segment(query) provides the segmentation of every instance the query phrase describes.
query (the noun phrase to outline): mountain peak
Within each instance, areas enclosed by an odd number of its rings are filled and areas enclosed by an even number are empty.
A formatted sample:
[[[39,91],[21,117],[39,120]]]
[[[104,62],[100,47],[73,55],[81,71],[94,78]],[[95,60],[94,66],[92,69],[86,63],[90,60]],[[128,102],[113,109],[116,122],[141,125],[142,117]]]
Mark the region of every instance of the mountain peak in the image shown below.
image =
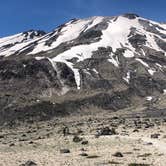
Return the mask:
[[[28,37],[32,39],[37,36],[39,37],[42,36],[46,34],[46,32],[42,30],[35,30],[31,29],[27,31],[25,31],[22,33],[26,36],[24,37],[30,36]]]
[[[140,16],[134,13],[124,13],[126,14],[121,15],[130,19],[134,19],[139,17]]]

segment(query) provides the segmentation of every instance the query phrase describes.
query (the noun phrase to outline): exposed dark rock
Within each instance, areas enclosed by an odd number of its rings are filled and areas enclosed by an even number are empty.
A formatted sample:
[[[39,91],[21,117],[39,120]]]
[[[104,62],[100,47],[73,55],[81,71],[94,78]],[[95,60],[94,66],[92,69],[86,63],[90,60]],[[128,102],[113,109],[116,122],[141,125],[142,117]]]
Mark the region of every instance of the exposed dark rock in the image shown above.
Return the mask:
[[[136,35],[131,35],[133,36],[129,37],[129,39],[128,39],[131,44],[134,48],[138,48],[145,44],[146,42],[146,36],[144,35],[145,36],[138,34],[134,34]]]
[[[95,155],[89,155],[85,158],[92,159],[97,158],[101,156]]]
[[[28,161],[24,164],[19,165],[21,166],[36,166],[38,165],[34,162],[30,160]]]
[[[127,13],[123,15],[125,17],[130,19],[134,19],[138,17],[139,17],[139,15],[132,13]]]
[[[73,138],[73,142],[77,143],[82,141],[84,139],[79,137],[79,136],[74,136]]]
[[[63,135],[66,136],[70,134],[69,129],[66,125],[63,129]]]
[[[80,34],[79,40],[81,41],[85,40],[89,40],[90,38],[94,38],[101,37],[102,33],[101,31],[93,30],[87,30],[89,31],[84,32],[86,33]]]
[[[61,148],[60,153],[70,153],[70,150],[68,149],[62,149]]]
[[[139,130],[138,129],[134,129],[133,132],[139,132]]]
[[[88,143],[88,141],[82,141],[81,144],[83,145],[87,145]]]
[[[102,93],[96,94],[92,96],[85,97],[81,99],[71,100],[67,100],[61,103],[52,103],[48,101],[41,101],[30,104],[25,103],[27,102],[26,100],[22,103],[23,105],[21,108],[14,104],[12,107],[5,108],[5,110],[1,109],[2,115],[1,113],[0,119],[1,125],[5,123],[6,122],[8,122],[8,124],[15,125],[15,121],[19,121],[31,123],[34,123],[35,121],[48,120],[58,116],[58,117],[67,116],[71,114],[77,113],[80,109],[81,108],[93,105],[94,106],[100,107],[104,109],[108,109],[115,110],[115,111],[121,108],[125,108],[129,106],[130,105],[130,101],[125,94],[129,93],[127,92],[120,92],[111,94],[106,93]]]
[[[153,143],[151,142],[147,142],[146,145],[153,145]]]
[[[117,153],[113,154],[113,156],[118,157],[123,157],[123,154],[120,152],[115,152]]]
[[[150,164],[137,163],[132,163],[128,164],[128,166],[150,166]]]
[[[85,157],[89,155],[86,153],[81,153],[80,156],[85,156]]]
[[[4,135],[0,135],[0,139],[4,138]]]
[[[143,26],[146,31],[156,34],[162,37],[162,38],[166,38],[166,34],[160,32],[158,29],[163,30],[165,29],[163,28],[162,27],[158,25],[153,23],[153,24],[149,22],[151,21],[140,19],[138,19],[139,23]]]
[[[147,153],[139,155],[136,157],[144,157],[144,158],[148,157],[152,155],[151,153]]]
[[[166,45],[165,41],[157,37],[155,37],[155,40],[158,45],[162,50],[166,51]]]
[[[162,81],[157,80],[152,78],[152,77],[145,75],[147,74],[141,75],[133,74],[130,80],[131,84],[130,83],[130,88],[138,94],[136,95],[142,96],[146,96],[150,95],[154,92],[157,91],[161,92],[164,84],[163,85]],[[165,82],[164,80],[163,82]]]
[[[159,138],[160,134],[153,134],[152,133],[151,138],[157,138],[155,139]]]
[[[109,127],[103,127],[105,128],[101,128],[97,133],[97,136],[108,135],[113,135],[117,134],[114,128],[110,129]]]
[[[32,30],[34,29],[27,31],[23,32],[23,34],[25,38],[29,37],[28,40],[29,38],[32,39],[35,37],[39,37],[42,36],[46,34],[46,32],[41,30]],[[25,40],[25,39],[24,38],[24,40]]]
[[[45,59],[45,60],[38,61],[33,59],[27,59],[29,60],[20,61],[12,60],[0,61],[0,66],[1,64],[0,70],[0,74],[1,86],[5,86],[10,90],[11,85],[15,90],[15,92],[17,88],[22,90],[23,94],[25,92],[27,88],[29,89],[29,93],[35,89],[41,91],[41,89],[45,90],[49,88],[56,88],[56,91],[57,89],[62,87],[60,80],[58,80],[57,72],[54,70],[49,61]],[[73,72],[64,64],[62,64],[58,63],[58,66],[60,66],[62,70],[61,73],[62,78],[65,82],[63,83],[67,85],[70,84],[71,86],[75,86],[75,79],[73,79]],[[65,79],[65,75],[67,75],[66,77]]]
[[[34,144],[34,142],[32,141],[30,141],[29,144]]]
[[[49,41],[48,39],[45,43],[46,46],[51,46],[53,42],[55,42],[59,36],[57,35],[55,35],[51,37],[50,36]]]
[[[15,145],[16,144],[12,143],[8,146],[12,147],[15,146]]]

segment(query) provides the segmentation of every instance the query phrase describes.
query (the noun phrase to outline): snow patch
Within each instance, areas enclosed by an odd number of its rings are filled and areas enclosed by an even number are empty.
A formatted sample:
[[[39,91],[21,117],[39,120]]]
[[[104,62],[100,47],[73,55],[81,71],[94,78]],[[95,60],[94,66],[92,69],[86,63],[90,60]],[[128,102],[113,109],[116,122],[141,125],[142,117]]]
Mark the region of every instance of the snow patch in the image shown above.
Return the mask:
[[[153,35],[153,34],[146,32],[147,33],[146,36],[147,37],[146,46],[156,50],[159,51],[163,51],[157,44]]]
[[[160,68],[163,68],[161,67],[163,66],[158,63],[155,64]]]
[[[17,42],[21,42],[24,38],[25,37],[21,34],[23,33],[18,33],[20,34],[13,35],[8,37],[0,38],[0,47],[5,46],[3,45],[13,44]]]
[[[79,69],[74,68],[72,63],[67,61],[67,59],[66,59],[62,56],[57,56],[51,60],[54,62],[61,62],[65,63],[68,67],[70,67],[74,73],[75,79],[77,85],[77,89],[80,89],[80,86],[81,82],[80,84],[81,80],[79,70]]]
[[[163,94],[166,95],[166,89],[163,89]]]
[[[60,71],[59,73],[58,69],[56,65],[56,62],[49,58],[47,58],[50,62],[52,65],[52,66],[57,73],[57,76],[62,86],[62,89],[60,95],[62,95],[66,94],[69,90],[70,89],[66,86],[65,86],[64,82],[60,77]]]
[[[129,83],[130,79],[130,71],[128,71],[125,78],[124,76],[123,78],[127,83]]]
[[[150,101],[154,98],[151,96],[147,96],[146,99],[148,101]]]
[[[144,65],[144,66],[149,68],[149,65],[141,59],[139,58],[134,59],[138,61],[143,65]]]
[[[95,68],[91,69],[97,74],[99,74],[99,73]]]
[[[151,68],[149,69],[148,70],[148,71],[150,75],[155,75],[153,74],[157,71],[156,70]]]
[[[127,49],[127,51],[126,49],[123,55],[125,56],[123,57],[130,58],[134,57],[134,53],[131,51]]]
[[[119,67],[119,62],[117,57],[114,58],[113,55],[110,55],[110,59],[107,60],[112,63],[115,67]]]
[[[46,57],[35,57],[35,59],[39,61],[43,59],[46,59]]]

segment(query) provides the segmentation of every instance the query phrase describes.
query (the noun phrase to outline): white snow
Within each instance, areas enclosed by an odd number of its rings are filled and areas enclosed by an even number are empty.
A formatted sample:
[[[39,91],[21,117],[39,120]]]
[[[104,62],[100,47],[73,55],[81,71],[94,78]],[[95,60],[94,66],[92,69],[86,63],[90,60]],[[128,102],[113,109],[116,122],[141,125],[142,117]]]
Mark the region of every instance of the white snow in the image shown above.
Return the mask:
[[[150,101],[154,98],[151,96],[147,96],[146,99],[148,101]]]
[[[146,55],[143,49],[141,49],[143,56],[147,56]]]
[[[166,31],[166,24],[162,24],[159,26],[162,26]]]
[[[93,27],[101,22],[102,22],[102,21],[104,17],[92,17],[91,20],[92,18],[92,22],[90,24],[85,30],[86,31]]]
[[[28,43],[25,42],[24,44],[24,42],[22,43],[17,44],[10,48],[1,52],[0,53],[1,57],[3,55],[7,56],[6,57],[11,55],[18,51],[19,50],[20,50],[28,44]]]
[[[36,60],[39,60],[46,59],[46,57],[35,57]]]
[[[155,64],[160,68],[163,68],[161,67],[163,66],[158,63]]]
[[[0,56],[8,56],[12,54],[21,48],[16,46],[18,45],[17,44],[14,46],[7,49],[5,48],[3,48],[3,46],[18,43],[22,42],[24,38],[24,34],[23,36],[22,33],[17,34],[12,36],[6,37],[0,39]],[[23,42],[22,45],[24,44]]]
[[[154,37],[151,33],[147,33],[146,36],[147,37],[146,46],[156,50],[159,51],[163,51],[157,44],[155,41]]]
[[[80,80],[81,82],[79,71],[78,69],[74,68],[72,63],[67,61],[66,62],[66,58],[65,60],[64,58],[60,56],[57,56],[51,60],[55,61],[53,62],[62,62],[66,63],[67,66],[71,68],[74,73],[75,79],[77,85],[77,89],[80,89],[80,85],[81,83]]]
[[[22,33],[21,33],[7,37],[0,38],[0,47],[4,46],[2,45],[13,44],[17,42],[21,42],[24,38],[24,35],[23,37]]]
[[[156,69],[149,67],[149,65],[141,59],[139,58],[134,59],[138,61],[141,63],[141,64],[148,68],[148,71],[150,75],[154,75],[154,74],[156,71]]]
[[[125,49],[124,56],[124,57],[129,58],[135,57],[134,56],[134,55],[133,51],[132,51],[128,49],[126,51]]]
[[[83,69],[84,73],[89,74],[87,75],[91,75],[91,72],[90,74],[89,69]]]
[[[163,89],[163,94],[166,95],[166,89]]]
[[[24,35],[26,34],[21,33],[19,34],[18,34],[11,36],[3,38],[0,39],[0,56],[6,56],[6,57],[11,55],[15,53],[15,52],[19,52],[24,50],[26,47],[27,46],[34,42],[35,42],[42,38],[43,37],[37,37],[37,36],[32,39],[28,38],[31,36],[24,37],[26,36]],[[6,49],[1,47],[5,46],[3,45],[7,45],[10,44],[14,44],[14,46],[12,46]],[[28,32],[29,34],[30,35],[31,32]]]
[[[124,76],[123,78],[127,83],[129,83],[130,79],[130,71],[128,71],[125,78]]]
[[[73,39],[77,38],[80,34],[85,29],[87,24],[92,20],[88,19],[86,20],[79,20],[73,23],[68,23],[67,26],[66,26],[61,29],[59,37],[57,38],[55,42],[54,41],[50,47],[45,45],[46,39],[41,40],[38,44],[36,48],[30,53],[28,54],[35,54],[39,52],[44,51],[50,50],[54,48],[55,48],[62,43],[73,40]],[[57,33],[57,30],[54,34],[54,37]],[[49,41],[49,38],[48,39]]]
[[[150,75],[155,75],[153,74],[157,71],[156,70],[151,68],[149,69],[148,70],[148,71]]]
[[[94,68],[95,69],[91,69],[97,74],[100,73]]]
[[[166,29],[163,30],[157,27],[155,28],[160,32],[164,34],[166,33]]]
[[[117,57],[114,58],[112,54],[110,55],[110,59],[107,60],[112,63],[115,67],[118,67],[119,66],[119,62]]]
[[[141,59],[139,58],[134,59],[138,61],[143,65],[144,65],[144,66],[149,68],[149,65]]]

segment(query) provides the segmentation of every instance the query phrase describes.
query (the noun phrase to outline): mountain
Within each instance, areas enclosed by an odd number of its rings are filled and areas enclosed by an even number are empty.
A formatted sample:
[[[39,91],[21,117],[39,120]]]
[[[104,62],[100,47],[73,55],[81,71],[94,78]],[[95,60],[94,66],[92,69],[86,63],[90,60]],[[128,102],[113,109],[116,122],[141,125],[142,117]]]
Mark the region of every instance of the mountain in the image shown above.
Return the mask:
[[[0,53],[1,57],[3,55],[8,56],[14,54],[29,43],[30,42],[33,40],[35,40],[42,36],[46,34],[44,31],[40,31],[30,30],[22,33],[7,37],[1,38],[0,39]]]
[[[8,37],[2,38],[0,40],[0,104],[2,115],[0,119],[2,124],[8,121],[13,122],[17,120],[25,120],[30,119],[44,120],[49,119],[55,116],[69,115],[87,107],[94,106],[113,111],[133,106],[138,100],[141,103],[147,100],[152,101],[162,95],[166,92],[166,28],[165,24],[156,22],[140,17],[135,14],[122,14],[124,15],[109,17],[93,17],[85,19],[73,19],[48,33],[32,30]]]

